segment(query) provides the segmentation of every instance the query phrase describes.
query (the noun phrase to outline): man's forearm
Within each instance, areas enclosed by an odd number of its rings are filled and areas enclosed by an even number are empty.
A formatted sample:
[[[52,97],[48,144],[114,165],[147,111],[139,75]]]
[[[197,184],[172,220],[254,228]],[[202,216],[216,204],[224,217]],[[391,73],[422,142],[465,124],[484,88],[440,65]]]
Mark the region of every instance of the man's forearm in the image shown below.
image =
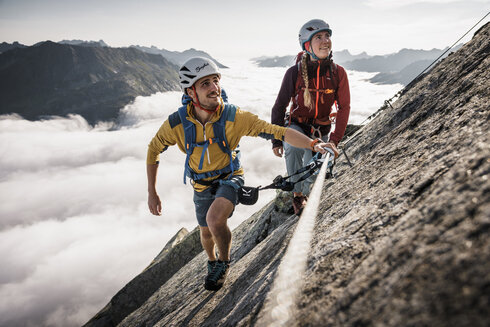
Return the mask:
[[[148,192],[151,193],[156,193],[156,184],[158,168],[159,165],[157,164],[147,164],[147,170],[148,188]]]
[[[313,140],[307,136],[293,129],[289,128],[287,128],[284,138],[284,141],[295,147],[302,148],[309,148],[311,147],[311,143]]]
[[[162,204],[156,190],[156,183],[158,167],[158,164],[147,164],[148,191],[148,203],[149,209],[151,213],[158,216],[162,214]]]

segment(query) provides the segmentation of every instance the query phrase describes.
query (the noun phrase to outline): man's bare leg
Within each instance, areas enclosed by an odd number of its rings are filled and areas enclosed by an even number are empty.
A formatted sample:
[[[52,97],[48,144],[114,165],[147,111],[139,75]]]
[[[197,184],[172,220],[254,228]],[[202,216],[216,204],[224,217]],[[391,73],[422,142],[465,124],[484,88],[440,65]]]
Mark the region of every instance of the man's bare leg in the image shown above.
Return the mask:
[[[209,227],[204,227],[200,226],[200,233],[201,243],[203,247],[203,248],[207,254],[209,259],[209,261],[216,261],[215,244],[212,235],[209,229]]]
[[[230,261],[231,237],[231,232],[227,224],[227,220],[234,208],[234,203],[223,197],[219,197],[214,200],[209,209],[206,218],[208,226],[218,249],[218,259],[222,261]]]

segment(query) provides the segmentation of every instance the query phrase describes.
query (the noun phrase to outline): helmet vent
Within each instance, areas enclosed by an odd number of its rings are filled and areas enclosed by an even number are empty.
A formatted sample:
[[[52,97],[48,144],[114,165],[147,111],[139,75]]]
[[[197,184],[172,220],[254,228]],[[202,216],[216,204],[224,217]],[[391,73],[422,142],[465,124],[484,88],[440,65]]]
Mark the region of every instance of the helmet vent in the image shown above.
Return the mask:
[[[193,57],[188,60],[183,64],[179,70],[179,74],[180,84],[185,93],[185,89],[193,85],[198,80],[206,76],[214,75],[218,75],[218,77],[221,77],[219,70],[216,64],[208,58],[200,57]]]

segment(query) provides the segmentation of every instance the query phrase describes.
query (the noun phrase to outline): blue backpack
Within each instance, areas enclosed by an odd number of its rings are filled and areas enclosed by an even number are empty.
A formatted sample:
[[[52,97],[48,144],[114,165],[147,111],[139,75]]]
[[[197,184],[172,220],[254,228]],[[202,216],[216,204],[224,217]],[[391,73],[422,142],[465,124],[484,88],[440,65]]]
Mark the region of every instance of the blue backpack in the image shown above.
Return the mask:
[[[239,156],[238,153],[234,160],[225,135],[225,125],[227,121],[234,121],[237,107],[226,102],[221,116],[219,120],[213,123],[213,129],[215,137],[198,143],[196,141],[196,125],[187,119],[187,105],[180,107],[177,112],[175,112],[169,116],[169,121],[172,129],[180,123],[183,124],[185,140],[186,157],[183,181],[186,185],[186,176],[195,181],[198,181],[202,179],[230,173],[228,179],[231,179],[234,171],[240,168]],[[189,167],[189,159],[193,152],[195,147],[202,147],[203,149],[198,169],[201,170],[203,165],[205,154],[208,146],[213,143],[217,143],[220,149],[230,157],[230,164],[222,169],[198,174]],[[184,103],[184,97],[182,102]]]

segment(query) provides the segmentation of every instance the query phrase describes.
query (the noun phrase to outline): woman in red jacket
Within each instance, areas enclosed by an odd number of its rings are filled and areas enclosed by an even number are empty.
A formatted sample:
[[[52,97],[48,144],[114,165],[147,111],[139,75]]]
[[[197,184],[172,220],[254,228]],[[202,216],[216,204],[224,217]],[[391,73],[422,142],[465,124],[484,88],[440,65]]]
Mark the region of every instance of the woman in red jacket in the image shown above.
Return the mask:
[[[350,111],[350,93],[347,75],[344,68],[334,63],[332,59],[332,32],[328,24],[322,20],[315,19],[304,24],[299,33],[299,42],[303,51],[298,54],[297,64],[288,69],[283,79],[282,85],[272,110],[271,120],[273,124],[289,126],[313,138],[319,138],[328,142],[328,146],[338,155],[336,147],[344,135]],[[288,174],[291,174],[308,163],[312,157],[311,151],[295,147],[287,143],[275,140],[273,144],[273,151],[275,155],[281,157],[284,151]],[[306,203],[313,179],[310,178],[302,182],[296,184],[294,190],[293,206],[296,214],[300,214],[302,209]],[[285,112],[290,102],[292,102],[288,113]]]

